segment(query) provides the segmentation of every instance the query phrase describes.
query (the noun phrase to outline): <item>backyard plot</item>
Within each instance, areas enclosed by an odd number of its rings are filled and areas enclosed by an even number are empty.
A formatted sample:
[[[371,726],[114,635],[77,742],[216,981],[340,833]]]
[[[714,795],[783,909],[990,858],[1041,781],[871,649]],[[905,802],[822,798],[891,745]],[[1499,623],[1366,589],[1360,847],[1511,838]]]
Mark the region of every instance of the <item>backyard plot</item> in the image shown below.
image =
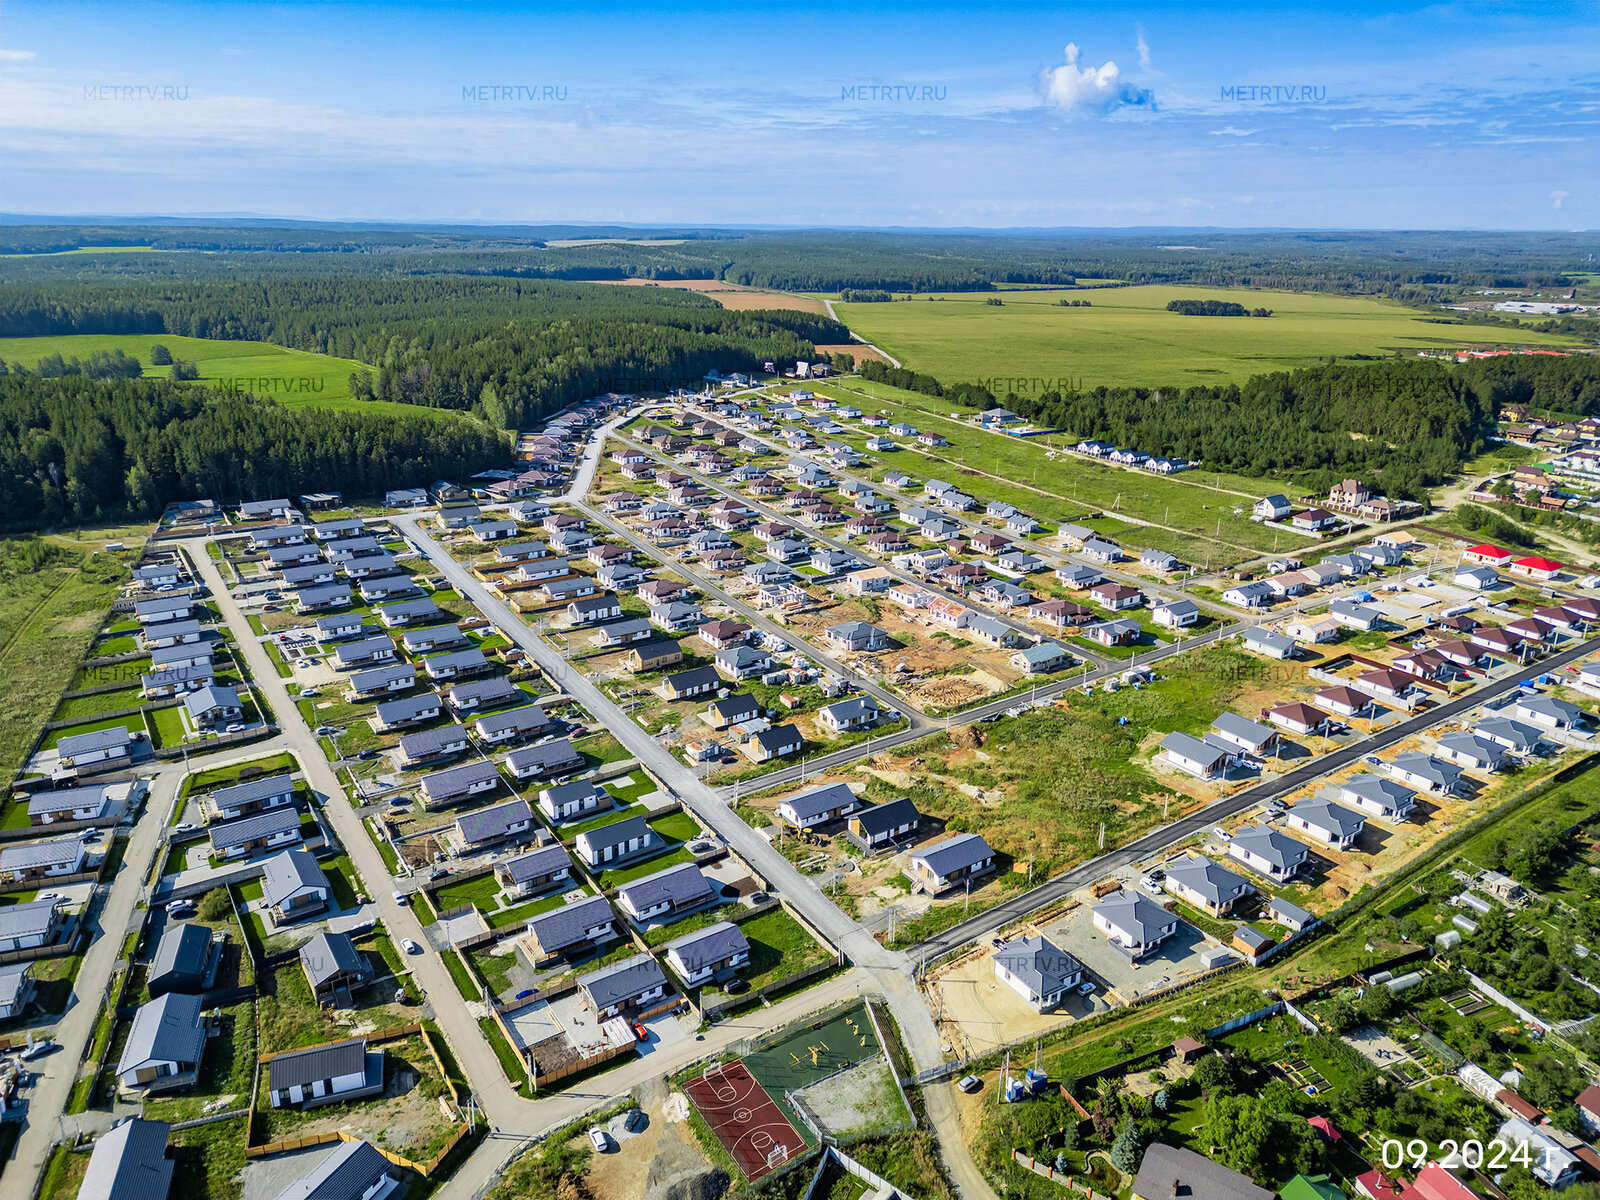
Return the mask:
[[[1469,989],[1456,992],[1443,997],[1443,1001],[1461,1017],[1474,1016],[1495,1006],[1474,991]]]
[[[821,1135],[836,1138],[899,1128],[910,1123],[911,1115],[900,1095],[888,1059],[881,1058],[846,1069],[794,1093],[792,1099],[795,1106],[812,1118]]]

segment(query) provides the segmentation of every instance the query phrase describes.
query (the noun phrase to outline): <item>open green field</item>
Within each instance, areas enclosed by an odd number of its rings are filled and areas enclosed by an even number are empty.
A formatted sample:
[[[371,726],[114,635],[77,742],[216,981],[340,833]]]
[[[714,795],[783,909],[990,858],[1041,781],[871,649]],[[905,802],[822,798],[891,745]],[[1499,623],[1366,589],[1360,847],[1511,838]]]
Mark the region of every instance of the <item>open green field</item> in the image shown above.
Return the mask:
[[[0,338],[0,359],[34,367],[40,358],[53,354],[84,359],[96,352],[120,349],[143,363],[146,378],[168,378],[171,367],[151,365],[150,348],[156,343],[164,344],[176,359],[195,361],[200,375],[199,384],[222,385],[271,397],[289,407],[310,406],[415,412],[433,411],[414,406],[351,400],[347,380],[353,371],[371,371],[370,367],[357,361],[293,350],[262,342],[183,337],[163,334],[85,335],[18,338]]]
[[[109,574],[79,568],[64,556],[40,567],[24,556],[32,539],[16,539],[0,547],[0,669],[9,684],[0,700],[0,777],[9,780],[19,768],[41,726],[53,710],[105,618],[117,589]]]
[[[936,293],[888,303],[834,303],[840,321],[909,367],[948,382],[992,380],[993,393],[1038,394],[1066,381],[1082,387],[1129,385],[1180,386],[1242,382],[1252,375],[1359,355],[1374,356],[1439,347],[1494,345],[1568,346],[1564,339],[1523,329],[1441,324],[1395,302],[1357,297],[1208,287],[1140,286],[1082,291],[1007,290],[1000,306],[987,303],[992,293]],[[1223,298],[1274,311],[1271,318],[1185,316],[1165,310],[1169,300]],[[1058,300],[1086,298],[1091,307],[1063,307]]]
[[[949,402],[872,382],[853,380],[813,386],[813,390],[865,409],[868,404],[916,427],[941,433],[951,444],[929,450],[906,448],[877,455],[878,464],[853,472],[880,481],[890,471],[908,472],[918,483],[905,499],[921,504],[921,484],[929,478],[944,478],[983,501],[1004,500],[1049,525],[1083,521],[1096,512],[1144,523],[1113,528],[1098,520],[1090,524],[1129,550],[1154,547],[1172,552],[1185,562],[1213,569],[1260,553],[1305,550],[1308,540],[1249,520],[1255,499],[1278,490],[1297,495],[1301,490],[1280,480],[1248,478],[1209,471],[1193,471],[1170,477],[1132,470],[1060,451],[1071,438],[1024,439],[985,430],[970,423],[971,410],[958,409]],[[841,440],[853,441],[856,431],[848,430]]]

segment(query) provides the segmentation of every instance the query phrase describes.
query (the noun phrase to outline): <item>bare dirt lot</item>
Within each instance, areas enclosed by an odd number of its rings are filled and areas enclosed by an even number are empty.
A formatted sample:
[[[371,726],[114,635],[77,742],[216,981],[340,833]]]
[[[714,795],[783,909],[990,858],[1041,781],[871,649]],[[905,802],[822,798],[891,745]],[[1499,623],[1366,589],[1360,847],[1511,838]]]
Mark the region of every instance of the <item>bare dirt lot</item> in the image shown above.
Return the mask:
[[[663,287],[696,292],[710,296],[723,306],[732,309],[791,309],[824,314],[826,310],[820,300],[792,293],[747,287],[721,280],[656,280],[630,278],[616,281],[601,281],[623,286]]]

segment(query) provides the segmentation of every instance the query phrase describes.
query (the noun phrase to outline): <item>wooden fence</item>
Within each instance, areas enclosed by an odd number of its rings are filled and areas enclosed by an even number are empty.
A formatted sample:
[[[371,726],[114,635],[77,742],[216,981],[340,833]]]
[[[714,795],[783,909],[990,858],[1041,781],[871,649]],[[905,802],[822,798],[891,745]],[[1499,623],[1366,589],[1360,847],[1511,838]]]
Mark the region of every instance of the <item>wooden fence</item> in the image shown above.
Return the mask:
[[[1014,1149],[1011,1154],[1014,1161],[1029,1170],[1049,1180],[1067,1187],[1071,1190],[1083,1193],[1087,1200],[1114,1200],[1111,1196],[1097,1192],[1091,1186],[1080,1181],[1071,1175],[1058,1173],[1051,1166]]]

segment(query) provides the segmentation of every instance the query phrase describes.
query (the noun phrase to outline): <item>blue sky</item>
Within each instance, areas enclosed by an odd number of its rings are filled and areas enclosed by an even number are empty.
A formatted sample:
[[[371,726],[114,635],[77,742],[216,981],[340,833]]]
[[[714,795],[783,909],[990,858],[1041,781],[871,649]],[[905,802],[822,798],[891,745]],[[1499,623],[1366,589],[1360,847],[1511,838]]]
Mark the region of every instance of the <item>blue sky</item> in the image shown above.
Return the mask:
[[[524,6],[492,3],[75,3],[70,0],[8,0],[0,30],[0,150],[6,212],[109,214],[251,214],[328,220],[598,222],[855,226],[1175,226],[1582,229],[1600,225],[1600,10],[1592,3],[1418,5],[929,3],[783,6],[757,3]]]

